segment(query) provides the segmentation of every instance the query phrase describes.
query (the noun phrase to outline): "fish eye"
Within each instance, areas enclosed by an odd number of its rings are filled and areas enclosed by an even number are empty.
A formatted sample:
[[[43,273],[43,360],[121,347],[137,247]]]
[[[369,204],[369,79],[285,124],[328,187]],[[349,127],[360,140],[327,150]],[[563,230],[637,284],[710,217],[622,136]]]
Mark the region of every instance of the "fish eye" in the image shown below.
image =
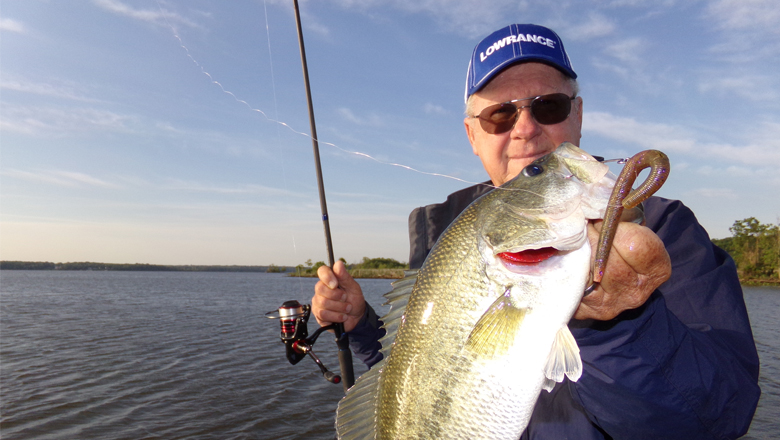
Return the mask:
[[[536,176],[543,173],[544,169],[541,165],[533,163],[529,165],[523,169],[522,173],[527,177],[531,177]]]

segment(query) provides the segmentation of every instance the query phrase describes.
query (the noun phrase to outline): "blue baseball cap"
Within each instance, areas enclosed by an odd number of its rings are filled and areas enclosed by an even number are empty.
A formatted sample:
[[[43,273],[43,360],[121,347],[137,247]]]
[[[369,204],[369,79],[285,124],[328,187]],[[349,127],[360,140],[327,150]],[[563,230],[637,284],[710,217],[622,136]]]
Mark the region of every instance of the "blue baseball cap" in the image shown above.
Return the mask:
[[[541,62],[556,68],[570,78],[576,79],[577,75],[573,70],[570,61],[560,37],[552,30],[542,26],[531,24],[512,24],[493,33],[482,40],[474,49],[469,65],[467,77],[465,96],[466,100],[483,87],[493,78],[507,67],[518,63],[532,61]]]

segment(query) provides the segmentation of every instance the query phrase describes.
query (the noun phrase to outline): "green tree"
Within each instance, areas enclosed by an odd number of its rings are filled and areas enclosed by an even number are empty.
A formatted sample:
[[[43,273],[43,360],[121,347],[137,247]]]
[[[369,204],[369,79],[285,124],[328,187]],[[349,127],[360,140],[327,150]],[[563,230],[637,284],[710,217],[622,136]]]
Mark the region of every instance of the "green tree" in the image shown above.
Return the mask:
[[[733,236],[730,241],[722,241],[722,247],[732,255],[742,275],[751,278],[761,278],[772,277],[777,271],[777,278],[780,278],[780,229],[777,225],[763,224],[754,217],[736,221],[729,229]]]
[[[285,268],[274,265],[276,264],[272,264],[270,265],[269,265],[266,271],[268,273],[281,273],[285,271]]]
[[[0,261],[0,270],[55,270],[55,264],[51,262],[37,262],[15,261]]]
[[[361,263],[355,265],[355,268],[366,269],[403,269],[407,268],[407,265],[396,260],[391,258],[372,258],[364,257]]]

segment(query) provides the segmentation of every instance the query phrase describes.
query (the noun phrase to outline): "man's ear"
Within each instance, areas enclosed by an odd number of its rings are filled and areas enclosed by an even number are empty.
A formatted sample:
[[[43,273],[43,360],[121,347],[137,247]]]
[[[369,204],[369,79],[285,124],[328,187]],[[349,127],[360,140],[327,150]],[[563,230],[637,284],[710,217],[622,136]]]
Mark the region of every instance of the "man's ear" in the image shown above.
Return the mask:
[[[479,128],[478,128],[471,124],[479,123],[476,118],[472,118],[466,117],[464,120],[464,124],[467,136],[472,147],[473,153],[478,156],[480,156],[476,148],[476,144],[475,140],[476,132]]]
[[[583,115],[583,101],[582,97],[577,97],[575,100],[575,112],[577,120],[578,127],[577,128],[577,133],[579,133],[581,138],[582,129]],[[577,139],[577,145],[579,145],[580,139]]]

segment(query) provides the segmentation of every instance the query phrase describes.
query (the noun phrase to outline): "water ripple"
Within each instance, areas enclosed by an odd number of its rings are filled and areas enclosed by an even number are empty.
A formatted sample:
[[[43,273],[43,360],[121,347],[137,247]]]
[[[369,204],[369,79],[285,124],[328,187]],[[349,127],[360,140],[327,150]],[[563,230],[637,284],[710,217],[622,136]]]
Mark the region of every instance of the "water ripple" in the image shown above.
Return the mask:
[[[334,439],[334,410],[343,393],[342,387],[325,382],[315,365],[306,358],[294,367],[286,361],[277,322],[266,319],[263,314],[290,299],[309,302],[315,280],[295,279],[269,274],[109,272],[3,271],[0,298],[0,346],[2,395],[0,402],[0,435],[4,440],[31,439],[53,440],[66,439]],[[762,360],[762,400],[748,439],[769,438],[779,431],[780,355],[775,339],[776,325],[771,310],[777,310],[780,296],[775,292],[745,291]],[[324,335],[315,348],[324,363],[335,371],[338,365],[335,345]],[[361,280],[372,305],[381,304],[379,296],[390,288],[387,280]],[[366,369],[356,365],[357,375]]]

